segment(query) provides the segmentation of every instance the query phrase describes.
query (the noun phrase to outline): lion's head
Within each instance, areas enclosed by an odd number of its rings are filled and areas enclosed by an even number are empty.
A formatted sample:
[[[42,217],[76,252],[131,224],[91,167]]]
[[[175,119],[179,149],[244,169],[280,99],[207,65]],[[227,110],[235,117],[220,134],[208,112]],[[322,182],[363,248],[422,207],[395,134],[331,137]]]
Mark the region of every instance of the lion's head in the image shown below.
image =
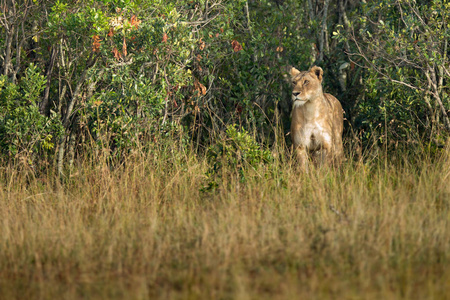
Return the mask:
[[[294,107],[297,106],[301,106],[312,100],[316,98],[323,93],[322,88],[322,84],[323,72],[322,68],[317,66],[313,66],[309,71],[305,71],[301,72],[295,68],[291,68],[290,72],[293,90],[292,93],[292,99]]]

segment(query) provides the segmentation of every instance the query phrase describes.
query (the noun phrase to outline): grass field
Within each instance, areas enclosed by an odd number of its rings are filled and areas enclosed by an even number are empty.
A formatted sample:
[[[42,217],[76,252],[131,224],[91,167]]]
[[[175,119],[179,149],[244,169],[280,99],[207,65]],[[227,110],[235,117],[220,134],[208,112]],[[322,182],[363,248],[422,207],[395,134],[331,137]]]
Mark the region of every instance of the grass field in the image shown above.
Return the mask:
[[[288,160],[276,158],[273,173],[249,172],[245,182],[234,176],[234,170],[228,170],[214,192],[200,192],[205,183],[206,162],[197,156],[163,150],[131,158],[120,167],[113,169],[102,163],[82,163],[74,168],[66,182],[62,183],[51,174],[35,177],[24,168],[3,167],[0,177],[0,299],[450,299],[450,160],[447,154],[435,160],[406,158],[388,159],[366,157],[360,163],[349,160],[338,170],[324,169],[311,170],[308,174],[298,173]]]

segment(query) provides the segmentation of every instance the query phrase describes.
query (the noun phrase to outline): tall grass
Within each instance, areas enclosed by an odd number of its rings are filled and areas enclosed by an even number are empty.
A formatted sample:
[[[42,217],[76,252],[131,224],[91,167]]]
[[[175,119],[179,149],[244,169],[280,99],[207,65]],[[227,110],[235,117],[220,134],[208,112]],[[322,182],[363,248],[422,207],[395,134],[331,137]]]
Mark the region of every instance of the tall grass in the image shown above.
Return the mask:
[[[410,158],[366,160],[356,162],[349,160],[337,170],[325,168],[312,170],[307,174],[299,173],[290,161],[282,155],[277,156],[271,174],[249,173],[245,182],[235,176],[224,176],[214,192],[199,192],[205,183],[206,161],[187,152],[160,150],[131,156],[120,167],[112,168],[102,162],[85,162],[75,166],[65,182],[61,183],[51,174],[35,178],[30,171],[7,167],[3,168],[0,182],[0,298],[5,299],[346,299],[448,299],[450,292],[450,160],[447,154],[435,160],[425,158],[412,164]],[[235,170],[223,170],[233,175]]]

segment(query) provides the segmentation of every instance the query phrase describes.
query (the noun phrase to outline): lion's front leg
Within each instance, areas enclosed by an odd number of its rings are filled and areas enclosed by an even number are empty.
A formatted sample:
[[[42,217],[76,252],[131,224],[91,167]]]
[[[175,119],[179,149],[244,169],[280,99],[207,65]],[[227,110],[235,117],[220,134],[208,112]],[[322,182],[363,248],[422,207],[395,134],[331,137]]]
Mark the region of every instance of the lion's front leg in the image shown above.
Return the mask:
[[[339,164],[341,160],[342,153],[337,152],[332,146],[333,145],[326,144],[322,145],[321,149],[315,152],[314,155],[314,161],[317,166],[332,165],[339,165]]]
[[[299,146],[298,145],[295,149],[295,155],[299,165],[300,169],[306,172],[308,171],[308,155],[305,147]]]
[[[313,155],[314,161],[316,166],[322,166],[332,164],[334,159],[335,150],[333,146],[333,140],[331,136],[326,133],[322,135],[320,139],[321,141],[318,148],[314,153]]]

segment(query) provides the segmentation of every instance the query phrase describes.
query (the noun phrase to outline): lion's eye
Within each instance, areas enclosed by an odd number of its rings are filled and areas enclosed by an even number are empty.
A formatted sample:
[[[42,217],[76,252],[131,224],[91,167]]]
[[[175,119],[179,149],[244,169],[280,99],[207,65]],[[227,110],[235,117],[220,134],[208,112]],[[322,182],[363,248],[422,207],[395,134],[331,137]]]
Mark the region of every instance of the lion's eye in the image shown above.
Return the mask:
[[[309,84],[309,81],[307,80],[305,80],[303,84],[305,86]]]
[[[292,81],[292,84],[295,85],[296,85],[297,82],[296,81]]]

